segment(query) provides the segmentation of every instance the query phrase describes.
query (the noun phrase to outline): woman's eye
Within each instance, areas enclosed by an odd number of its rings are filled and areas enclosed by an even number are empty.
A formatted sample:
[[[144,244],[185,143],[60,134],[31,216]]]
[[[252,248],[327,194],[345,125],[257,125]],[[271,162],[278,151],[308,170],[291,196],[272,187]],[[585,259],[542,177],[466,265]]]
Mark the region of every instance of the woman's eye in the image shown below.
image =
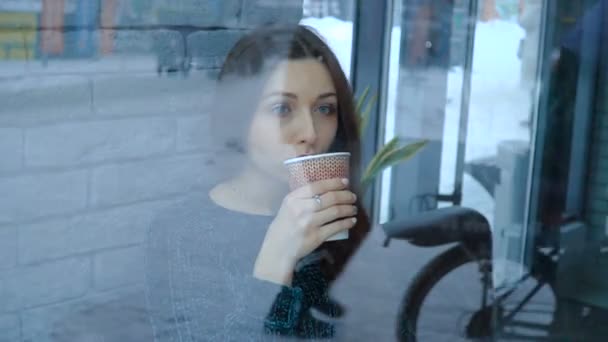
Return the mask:
[[[317,110],[320,114],[327,115],[331,115],[335,113],[336,113],[336,106],[332,104],[328,104],[326,105],[322,105],[317,108]]]
[[[284,116],[290,113],[291,112],[291,108],[287,104],[283,103],[279,103],[279,104],[272,105],[271,108],[272,113],[276,114],[280,116]]]

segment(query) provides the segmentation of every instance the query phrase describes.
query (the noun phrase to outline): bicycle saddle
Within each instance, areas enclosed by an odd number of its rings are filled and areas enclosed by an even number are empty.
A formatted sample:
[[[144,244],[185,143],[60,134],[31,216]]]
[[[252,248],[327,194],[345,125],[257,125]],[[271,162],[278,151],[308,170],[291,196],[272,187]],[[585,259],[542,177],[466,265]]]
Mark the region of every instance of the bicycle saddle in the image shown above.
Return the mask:
[[[491,237],[491,232],[489,224],[485,217],[475,210],[468,208],[456,206],[442,208],[420,213],[408,218],[388,222],[381,225],[388,238],[406,240],[415,245],[422,246],[437,246],[454,242],[489,242]]]

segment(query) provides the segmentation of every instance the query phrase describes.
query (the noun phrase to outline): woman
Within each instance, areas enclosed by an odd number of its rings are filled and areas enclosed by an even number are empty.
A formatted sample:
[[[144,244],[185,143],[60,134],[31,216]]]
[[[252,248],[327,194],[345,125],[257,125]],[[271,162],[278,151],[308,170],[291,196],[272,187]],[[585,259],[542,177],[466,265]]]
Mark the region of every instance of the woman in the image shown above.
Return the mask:
[[[159,217],[151,228],[147,253],[147,301],[157,340],[259,340],[270,335],[281,335],[308,338],[328,338],[334,335],[333,325],[313,318],[309,310],[313,307],[329,310],[333,307],[327,295],[329,284],[338,276],[369,230],[368,220],[357,200],[357,172],[348,180],[335,179],[318,182],[290,192],[283,160],[303,155],[342,151],[351,152],[351,170],[357,171],[359,160],[359,138],[352,93],[336,58],[327,45],[308,28],[296,26],[287,28],[266,28],[255,31],[242,38],[229,53],[220,73],[218,89],[212,115],[214,133],[222,151],[223,160],[237,161],[221,169],[235,171],[203,195],[189,198]],[[351,232],[348,240],[323,242],[344,229]]]

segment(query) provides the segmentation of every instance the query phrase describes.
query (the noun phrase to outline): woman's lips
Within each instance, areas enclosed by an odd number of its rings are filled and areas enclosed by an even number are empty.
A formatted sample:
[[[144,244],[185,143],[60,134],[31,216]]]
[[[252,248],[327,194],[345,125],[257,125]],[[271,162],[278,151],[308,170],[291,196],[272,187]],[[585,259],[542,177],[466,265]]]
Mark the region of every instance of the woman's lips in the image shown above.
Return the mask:
[[[297,156],[298,158],[303,157],[309,156],[314,154],[312,153],[304,153],[306,154],[301,154]]]

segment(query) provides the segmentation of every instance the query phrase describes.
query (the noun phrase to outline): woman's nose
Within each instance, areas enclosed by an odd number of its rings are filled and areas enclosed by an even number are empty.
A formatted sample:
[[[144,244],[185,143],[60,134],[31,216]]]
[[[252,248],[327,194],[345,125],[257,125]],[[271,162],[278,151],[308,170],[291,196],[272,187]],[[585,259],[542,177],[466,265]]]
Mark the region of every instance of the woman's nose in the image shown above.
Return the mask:
[[[312,144],[316,141],[317,137],[317,131],[314,118],[310,112],[301,112],[294,128],[296,136],[297,143],[303,143]]]

